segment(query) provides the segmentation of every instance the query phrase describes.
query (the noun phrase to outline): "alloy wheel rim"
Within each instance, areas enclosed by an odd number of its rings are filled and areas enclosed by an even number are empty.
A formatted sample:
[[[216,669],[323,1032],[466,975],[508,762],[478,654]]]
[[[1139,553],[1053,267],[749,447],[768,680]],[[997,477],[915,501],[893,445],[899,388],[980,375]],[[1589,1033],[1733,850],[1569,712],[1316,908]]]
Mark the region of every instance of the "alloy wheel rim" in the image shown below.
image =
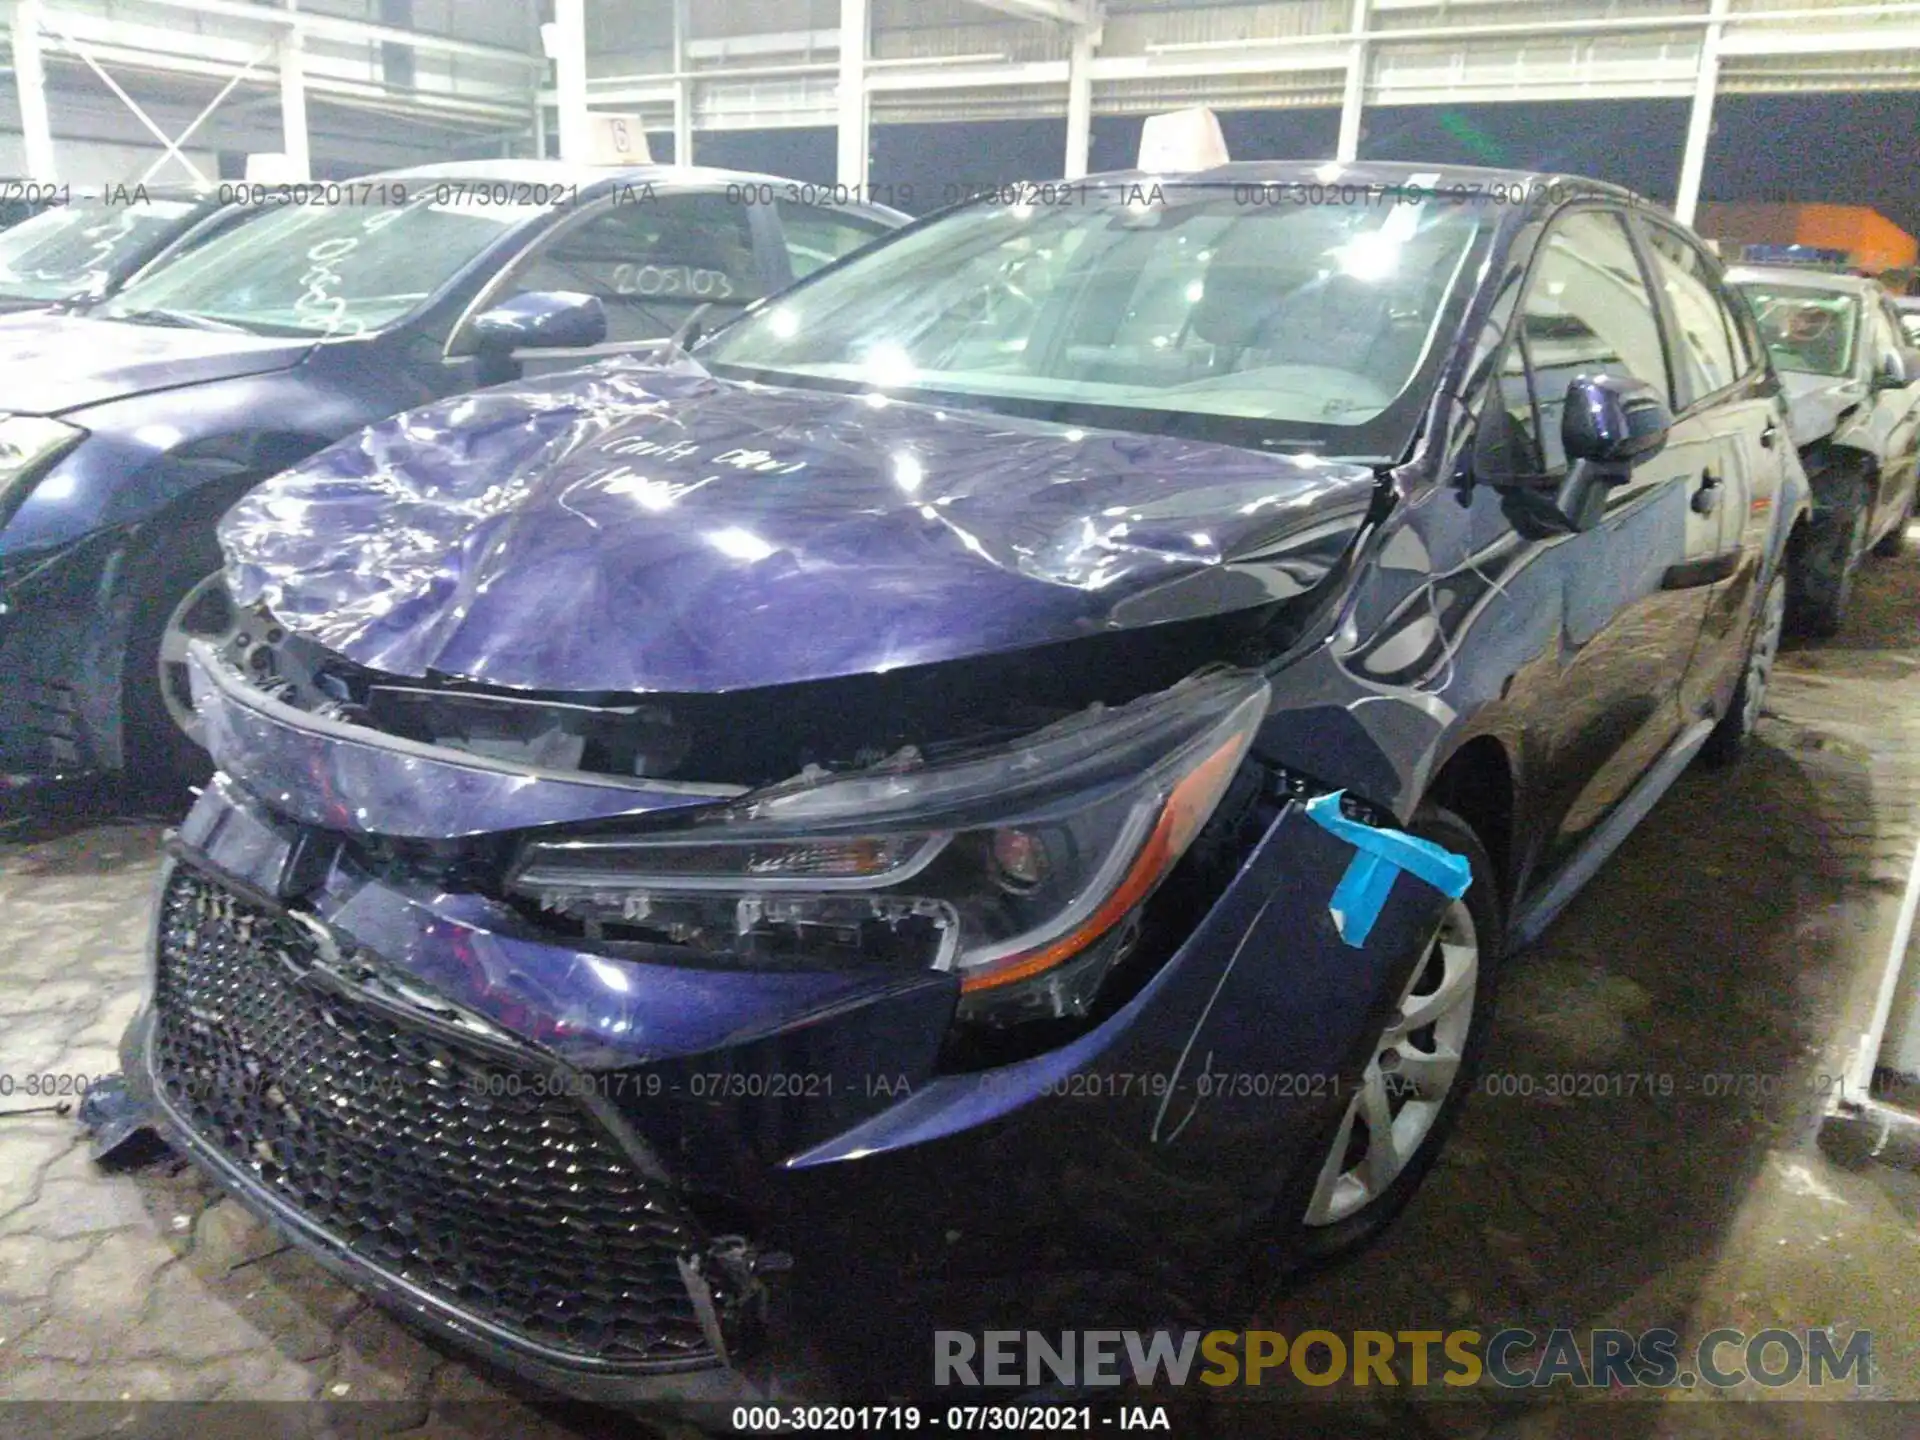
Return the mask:
[[[1463,900],[1452,900],[1379,1039],[1322,1164],[1304,1221],[1310,1227],[1329,1226],[1354,1216],[1386,1193],[1427,1141],[1456,1083],[1474,1018],[1480,954],[1474,918]]]
[[[1785,602],[1785,584],[1777,578],[1769,588],[1763,604],[1762,624],[1749,657],[1742,722],[1744,731],[1750,732],[1756,727],[1760,717],[1784,630]]]
[[[220,650],[242,635],[243,618],[227,591],[222,573],[214,572],[192,587],[172,609],[161,635],[158,656],[158,684],[167,715],[177,729],[198,744],[204,745],[203,728],[192,702],[188,648],[192,641],[205,640]]]

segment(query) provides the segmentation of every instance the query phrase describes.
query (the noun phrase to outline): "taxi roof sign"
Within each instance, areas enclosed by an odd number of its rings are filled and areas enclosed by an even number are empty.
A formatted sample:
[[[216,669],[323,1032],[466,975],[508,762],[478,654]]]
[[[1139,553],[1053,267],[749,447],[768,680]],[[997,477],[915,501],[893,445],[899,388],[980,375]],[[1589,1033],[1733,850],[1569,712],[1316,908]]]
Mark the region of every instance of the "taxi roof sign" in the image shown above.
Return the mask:
[[[1208,107],[1199,106],[1150,116],[1143,123],[1137,169],[1158,174],[1199,171],[1227,163],[1230,157],[1217,115]]]

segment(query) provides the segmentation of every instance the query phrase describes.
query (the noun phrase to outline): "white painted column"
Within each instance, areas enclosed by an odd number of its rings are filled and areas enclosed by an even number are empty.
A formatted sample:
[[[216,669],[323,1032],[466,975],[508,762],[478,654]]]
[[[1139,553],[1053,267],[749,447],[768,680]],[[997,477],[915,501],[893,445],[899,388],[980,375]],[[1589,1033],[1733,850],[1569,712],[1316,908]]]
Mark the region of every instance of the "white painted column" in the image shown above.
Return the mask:
[[[1090,15],[1087,22],[1075,27],[1069,59],[1067,125],[1063,178],[1073,181],[1082,178],[1088,173],[1092,100],[1091,62],[1100,36],[1097,16]]]
[[[1710,14],[1713,18],[1703,32],[1696,83],[1676,197],[1675,215],[1683,224],[1692,225],[1697,214],[1712,126],[1720,64],[1720,51],[1725,19],[1730,7],[1730,0],[1711,0]]]
[[[555,72],[560,159],[575,163],[589,163],[591,142],[587,96],[586,43],[584,10],[585,0],[555,0],[555,17],[551,53],[555,63]]]
[[[673,130],[675,163],[681,165],[693,164],[693,149],[692,80],[688,77],[687,46],[689,26],[688,0],[673,0],[673,53],[672,66],[675,76],[674,89]]]
[[[11,27],[12,58],[21,116],[26,179],[41,182],[57,181],[57,175],[45,81],[38,0],[19,0],[14,9]]]
[[[282,149],[287,158],[288,178],[300,183],[311,179],[311,171],[304,68],[304,35],[297,25],[280,40],[278,48],[281,123],[283,135]]]
[[[869,39],[869,0],[840,0],[839,66],[837,92],[837,158],[836,179],[840,185],[864,189],[869,179],[870,109],[866,86],[866,63]]]
[[[1361,136],[1369,58],[1365,37],[1369,22],[1369,0],[1354,0],[1350,27],[1354,37],[1349,51],[1335,159],[1348,164],[1357,160]]]

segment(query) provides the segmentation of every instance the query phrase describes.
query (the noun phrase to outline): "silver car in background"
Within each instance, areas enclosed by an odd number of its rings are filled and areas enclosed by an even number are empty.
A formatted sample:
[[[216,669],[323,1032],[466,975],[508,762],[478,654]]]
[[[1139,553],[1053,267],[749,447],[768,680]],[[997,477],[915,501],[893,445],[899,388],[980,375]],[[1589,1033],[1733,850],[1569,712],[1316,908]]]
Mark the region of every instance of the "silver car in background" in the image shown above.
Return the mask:
[[[1916,473],[1920,470],[1920,356],[1890,295],[1875,280],[1792,268],[1740,267],[1727,277],[1747,297],[1788,397],[1791,431],[1813,489],[1815,520],[1790,560],[1793,613],[1801,629],[1820,635],[1834,635],[1843,623],[1855,573],[1866,553],[1897,554],[1915,508]]]

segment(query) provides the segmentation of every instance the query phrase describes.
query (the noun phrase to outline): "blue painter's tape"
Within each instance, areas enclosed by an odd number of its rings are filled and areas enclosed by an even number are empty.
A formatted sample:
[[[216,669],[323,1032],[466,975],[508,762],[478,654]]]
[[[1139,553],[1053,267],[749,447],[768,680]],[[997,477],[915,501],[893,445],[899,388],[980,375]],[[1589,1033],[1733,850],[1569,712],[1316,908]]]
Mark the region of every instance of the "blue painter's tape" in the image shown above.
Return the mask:
[[[1463,895],[1472,881],[1471,865],[1464,857],[1403,831],[1374,827],[1351,819],[1340,812],[1341,791],[1310,799],[1305,808],[1308,816],[1329,832],[1355,847],[1356,853],[1333,893],[1328,907],[1341,939],[1352,948],[1363,947],[1399,873],[1404,870],[1453,899]]]

